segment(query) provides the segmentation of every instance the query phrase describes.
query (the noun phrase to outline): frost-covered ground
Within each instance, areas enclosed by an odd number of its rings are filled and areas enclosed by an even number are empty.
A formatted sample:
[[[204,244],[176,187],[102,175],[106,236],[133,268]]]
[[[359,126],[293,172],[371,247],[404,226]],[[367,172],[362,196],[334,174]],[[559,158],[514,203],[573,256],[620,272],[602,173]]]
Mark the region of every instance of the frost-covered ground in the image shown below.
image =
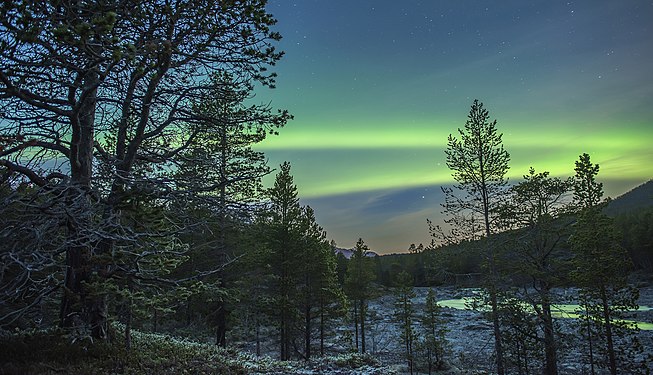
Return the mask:
[[[393,321],[393,315],[395,296],[389,291],[380,297],[370,302],[369,308],[371,316],[367,324],[367,352],[381,362],[351,369],[338,367],[336,357],[314,361],[309,364],[287,364],[292,367],[272,373],[323,374],[366,374],[407,373],[398,325]],[[478,312],[455,308],[444,307],[442,313],[447,322],[448,331],[446,335],[450,348],[447,358],[449,368],[446,374],[477,374],[492,373],[494,341],[491,324]],[[559,353],[559,365],[561,374],[582,374],[583,368],[579,361],[582,349],[575,345],[568,345]],[[438,301],[471,297],[475,293],[475,289],[460,289],[452,287],[434,287]],[[423,309],[428,288],[415,288],[416,296],[413,300],[416,313],[420,314]],[[638,337],[646,352],[653,351],[653,331],[639,331]],[[653,307],[653,286],[640,289],[640,305]],[[570,338],[576,334],[572,319],[556,319],[557,323]],[[338,329],[340,338],[338,342],[329,343],[330,348],[345,351],[342,338],[351,327],[343,326]],[[653,323],[653,310],[645,310],[634,314],[637,321]],[[574,290],[558,290],[559,303],[569,303],[574,294]],[[271,342],[265,344],[264,353],[274,356],[276,346]]]
[[[454,308],[443,307],[443,315],[447,322],[448,331],[446,337],[450,345],[448,359],[451,369],[446,373],[483,373],[493,368],[493,354],[494,344],[491,324],[478,312]],[[394,296],[387,294],[370,303],[370,307],[380,319],[372,324],[370,335],[377,345],[372,345],[372,353],[380,359],[382,363],[395,366],[398,371],[402,371],[404,361],[401,355],[403,349],[399,340],[399,331],[392,319]],[[579,362],[583,349],[577,345],[568,345],[560,351],[559,364],[561,374],[577,374],[582,372],[582,366]],[[453,287],[434,288],[438,301],[471,297],[476,293],[474,289],[457,289]],[[642,330],[637,334],[645,352],[653,353],[653,330]],[[577,334],[573,319],[555,319],[571,342]],[[640,306],[653,307],[653,286],[640,289]],[[416,297],[413,301],[418,314],[423,308],[428,288],[415,288]],[[643,309],[635,314],[633,319],[642,322],[653,323],[653,309]],[[571,290],[557,290],[558,303],[569,303],[575,292]]]
[[[370,374],[402,374],[407,373],[400,336],[400,330],[393,318],[395,297],[391,289],[369,303],[370,317],[366,327],[367,341],[367,351],[376,361],[353,367],[341,367],[339,363],[349,361],[344,337],[352,333],[352,328],[343,323],[337,330],[338,334],[328,344],[330,352],[339,351],[344,355],[311,361],[308,365],[302,362],[290,362],[286,364],[270,359],[271,366],[266,365],[266,360],[261,358],[253,362],[252,373],[297,374]],[[447,355],[448,370],[440,373],[445,374],[481,374],[490,373],[493,368],[493,338],[491,324],[478,312],[456,308],[443,307],[442,314],[446,321],[448,330],[446,335],[449,345],[449,351]],[[566,345],[559,353],[559,366],[561,374],[582,374],[583,370],[580,361],[584,349],[577,344]],[[475,289],[460,289],[452,287],[433,287],[438,301],[471,297],[475,294]],[[555,319],[571,343],[577,334],[573,319],[562,319]],[[428,288],[415,288],[416,296],[413,300],[415,311],[419,315],[423,309]],[[638,337],[646,352],[653,353],[653,330],[639,332]],[[640,305],[653,307],[653,286],[640,289]],[[635,321],[653,323],[653,310],[636,312]],[[569,303],[574,294],[574,290],[557,290],[558,303]],[[273,341],[263,343],[263,353],[275,358],[277,347]],[[245,350],[252,350],[251,344],[245,346]]]

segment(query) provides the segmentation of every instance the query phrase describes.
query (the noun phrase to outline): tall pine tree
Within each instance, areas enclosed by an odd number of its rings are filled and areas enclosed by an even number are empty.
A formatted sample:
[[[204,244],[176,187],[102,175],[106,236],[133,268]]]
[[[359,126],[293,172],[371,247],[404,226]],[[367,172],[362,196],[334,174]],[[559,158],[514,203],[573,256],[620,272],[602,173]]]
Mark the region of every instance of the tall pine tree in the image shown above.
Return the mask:
[[[407,362],[409,373],[413,375],[415,359],[414,353],[417,339],[417,333],[414,327],[415,310],[412,299],[416,297],[413,287],[413,279],[411,275],[404,270],[397,275],[396,284],[396,297],[394,305],[394,318],[400,330],[400,338],[404,351],[405,358]]]
[[[355,331],[355,350],[366,353],[365,325],[367,317],[368,302],[372,295],[372,287],[371,282],[376,278],[368,255],[369,251],[368,247],[360,237],[356,244],[351,257],[348,262],[345,280],[345,290],[352,304],[352,314]]]
[[[278,319],[280,354],[281,360],[289,360],[291,355],[294,321],[298,313],[296,303],[296,269],[295,265],[298,240],[300,235],[301,213],[297,189],[290,171],[291,167],[290,163],[284,162],[280,167],[280,171],[276,176],[274,184],[269,193],[271,203],[270,212],[269,232],[270,263],[272,267],[272,271],[276,278],[276,312]]]
[[[612,219],[602,212],[604,205],[602,184],[595,180],[600,166],[591,162],[589,154],[581,154],[576,163],[574,181],[574,201],[578,210],[578,219],[570,242],[574,256],[575,271],[571,275],[580,289],[581,310],[579,312],[582,329],[588,344],[588,359],[591,372],[595,373],[595,367],[606,368],[613,375],[623,371],[634,373],[645,373],[645,364],[634,364],[630,354],[639,350],[639,343],[627,323],[620,319],[629,310],[637,309],[638,289],[628,285],[627,277],[631,264],[628,254],[619,244],[619,237]],[[627,347],[619,349],[619,343]]]
[[[245,102],[251,95],[252,85],[238,80],[228,73],[215,74],[212,78],[213,86],[193,108],[193,130],[198,141],[190,145],[181,152],[181,162],[178,169],[173,173],[177,186],[177,194],[184,194],[183,207],[179,207],[180,216],[187,212],[191,214],[189,220],[198,222],[189,231],[193,252],[204,261],[193,267],[202,271],[204,275],[214,274],[216,279],[214,287],[223,291],[227,288],[225,266],[238,250],[234,248],[239,235],[238,228],[242,223],[250,222],[257,204],[262,200],[263,189],[261,179],[270,172],[263,153],[253,150],[252,146],[264,140],[267,134],[274,133],[292,117],[285,111],[274,113],[265,105],[246,106]],[[218,297],[212,307],[216,331],[216,344],[225,347],[227,326],[227,305],[224,297]],[[196,235],[198,226],[203,229],[201,237]]]
[[[507,196],[507,183],[506,174],[509,168],[510,155],[503,147],[502,134],[497,131],[496,120],[490,121],[489,113],[477,99],[473,101],[464,129],[458,129],[459,138],[450,134],[445,152],[447,165],[456,183],[453,189],[443,188],[445,195],[444,213],[448,218],[444,221],[452,226],[451,238],[458,242],[463,240],[484,237],[484,256],[489,272],[488,283],[497,365],[497,374],[504,375],[503,350],[498,312],[498,276],[496,262],[496,251],[492,236],[497,230],[500,206]]]

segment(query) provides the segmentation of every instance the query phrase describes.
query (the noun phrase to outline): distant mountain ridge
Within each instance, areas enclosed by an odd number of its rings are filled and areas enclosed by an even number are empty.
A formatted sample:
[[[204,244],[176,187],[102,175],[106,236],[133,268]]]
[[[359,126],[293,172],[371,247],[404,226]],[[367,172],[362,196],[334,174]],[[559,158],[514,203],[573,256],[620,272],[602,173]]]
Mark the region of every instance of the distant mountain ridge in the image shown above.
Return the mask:
[[[347,259],[350,259],[353,254],[354,249],[350,249],[338,248],[336,246],[335,251],[336,255],[341,254]],[[367,257],[375,257],[379,256],[376,252],[370,251],[367,252]]]
[[[615,216],[644,208],[653,207],[653,180],[649,180],[649,181],[636,187],[611,201],[605,209],[604,212],[611,216]]]

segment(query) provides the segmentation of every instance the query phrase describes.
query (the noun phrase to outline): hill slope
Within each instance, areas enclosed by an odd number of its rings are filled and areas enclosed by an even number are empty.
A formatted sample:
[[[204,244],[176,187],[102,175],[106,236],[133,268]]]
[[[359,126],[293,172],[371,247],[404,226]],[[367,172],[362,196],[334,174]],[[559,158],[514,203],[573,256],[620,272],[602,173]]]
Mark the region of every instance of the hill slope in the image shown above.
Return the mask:
[[[649,181],[614,199],[605,209],[605,213],[611,216],[615,216],[644,208],[653,207],[653,180],[649,180]]]

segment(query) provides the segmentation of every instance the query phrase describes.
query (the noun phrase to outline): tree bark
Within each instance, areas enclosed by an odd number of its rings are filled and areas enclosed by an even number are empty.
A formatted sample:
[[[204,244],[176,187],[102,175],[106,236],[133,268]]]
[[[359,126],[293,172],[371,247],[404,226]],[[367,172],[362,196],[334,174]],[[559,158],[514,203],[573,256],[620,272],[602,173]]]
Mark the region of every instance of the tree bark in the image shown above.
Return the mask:
[[[610,311],[610,307],[608,301],[605,285],[601,285],[601,296],[604,319],[606,338],[606,347],[608,354],[609,363],[608,363],[610,372],[612,375],[616,375],[617,373],[616,359],[615,354],[613,340],[611,318]]]
[[[591,372],[589,372],[593,375],[595,375],[594,361],[593,346],[593,340],[591,326],[591,322],[589,308],[588,303],[586,300],[584,305],[585,309],[587,318],[587,332],[589,352],[590,368]]]
[[[361,346],[361,351],[362,353],[366,353],[365,341],[365,300],[361,298],[360,302],[360,306],[359,310],[360,316]]]
[[[358,301],[355,301],[353,305],[354,305],[354,309],[353,313],[355,330],[355,346],[357,353],[359,350],[359,328],[358,323],[359,319],[358,308]]]
[[[305,310],[305,360],[308,361],[311,356],[311,315],[310,317],[311,307],[307,302]]]
[[[217,345],[223,348],[226,348],[226,312],[224,307],[224,303],[222,300],[219,304],[217,314],[216,342],[216,346]]]
[[[544,329],[545,360],[545,373],[551,375],[558,375],[557,362],[557,353],[554,334],[553,320],[552,320],[550,303],[543,301],[542,306]]]
[[[500,328],[498,310],[498,304],[496,288],[494,281],[490,288],[490,300],[492,312],[492,316],[493,330],[495,341],[495,348],[497,359],[497,375],[505,375],[503,355],[502,338]]]
[[[93,339],[105,339],[107,334],[107,319],[106,302],[104,297],[89,297],[83,287],[83,282],[88,282],[94,267],[91,257],[92,251],[88,239],[84,239],[79,227],[79,223],[74,222],[75,218],[70,218],[67,223],[69,244],[66,250],[66,271],[64,283],[64,291],[61,302],[60,315],[60,325],[65,328],[73,328],[78,325],[89,325]],[[71,174],[71,183],[68,189],[67,198],[70,202],[76,201],[76,206],[83,204],[82,210],[90,209],[90,202],[84,202],[90,198],[92,173],[95,113],[97,98],[97,87],[99,80],[97,73],[90,71],[84,76],[79,109],[71,115],[70,120],[72,132],[69,158]]]
[[[325,315],[324,310],[325,308],[324,303],[322,298],[321,296],[320,303],[320,356],[324,356],[324,349],[325,329]]]
[[[226,220],[227,200],[227,194],[226,190],[227,182],[227,147],[228,145],[226,124],[221,124],[220,131],[221,153],[220,176],[220,198],[219,202],[220,206],[219,222],[220,230],[220,242],[218,246],[218,266],[220,270],[217,275],[219,279],[218,287],[222,289],[226,288],[225,274],[222,265],[226,263],[226,234],[227,224]],[[225,300],[222,298],[218,301],[217,314],[216,345],[226,349],[227,314]]]

